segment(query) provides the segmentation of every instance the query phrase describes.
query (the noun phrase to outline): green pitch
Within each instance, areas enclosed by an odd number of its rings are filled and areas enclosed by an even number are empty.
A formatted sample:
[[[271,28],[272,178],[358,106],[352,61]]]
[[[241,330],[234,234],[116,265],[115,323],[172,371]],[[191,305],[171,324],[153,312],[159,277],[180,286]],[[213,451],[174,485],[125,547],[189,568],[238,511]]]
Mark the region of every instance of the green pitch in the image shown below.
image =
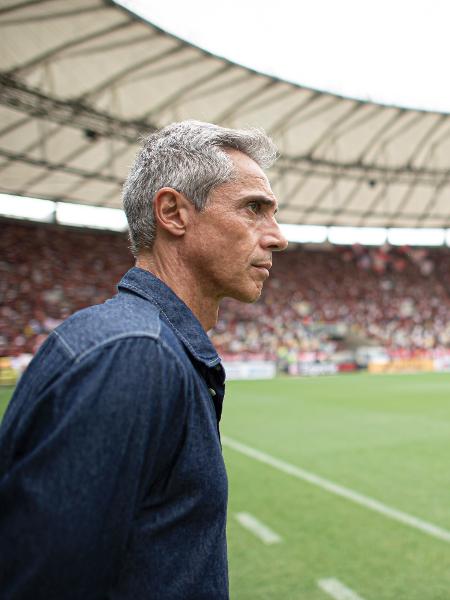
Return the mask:
[[[343,487],[351,493],[362,495],[450,534],[450,374],[369,376],[363,374],[305,379],[285,378],[261,382],[232,382],[228,384],[221,430],[224,440],[228,438]],[[403,523],[241,453],[223,443],[230,484],[228,531],[231,600],[326,600],[347,596],[332,595],[319,588],[318,580],[335,578],[363,600],[450,600],[450,542]],[[236,514],[248,513],[279,536],[281,541],[268,545],[238,522]],[[12,390],[0,390],[0,414],[5,406]]]
[[[10,387],[0,387],[0,420],[2,418],[7,406],[9,400],[13,392],[14,388]]]
[[[306,379],[280,379],[264,382],[229,382],[222,427],[223,435],[370,498],[450,532],[450,374],[371,376],[367,374]],[[231,596],[232,600],[325,600],[332,597],[319,588],[318,580],[334,578],[365,600],[450,600],[450,543],[357,504],[240,453],[224,444],[230,488],[228,532]],[[281,537],[281,542],[267,545],[237,521],[236,513],[249,513]]]

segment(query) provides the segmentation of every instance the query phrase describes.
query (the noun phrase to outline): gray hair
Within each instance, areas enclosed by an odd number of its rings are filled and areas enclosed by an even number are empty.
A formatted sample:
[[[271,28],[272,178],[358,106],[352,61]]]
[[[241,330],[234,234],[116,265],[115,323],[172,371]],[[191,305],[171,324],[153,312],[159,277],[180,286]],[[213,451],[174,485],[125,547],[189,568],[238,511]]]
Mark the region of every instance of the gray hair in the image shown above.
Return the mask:
[[[261,129],[237,129],[225,128],[212,124],[191,120],[171,124],[149,135],[144,141],[124,185],[122,198],[130,232],[131,251],[135,257],[144,248],[151,249],[155,239],[156,229],[153,208],[153,197],[162,187],[170,187],[185,195],[200,212],[205,207],[209,194],[213,188],[233,180],[234,174],[233,163],[230,157],[224,150],[235,149],[244,153],[252,159],[263,169],[270,168],[277,156],[277,150],[271,139]]]

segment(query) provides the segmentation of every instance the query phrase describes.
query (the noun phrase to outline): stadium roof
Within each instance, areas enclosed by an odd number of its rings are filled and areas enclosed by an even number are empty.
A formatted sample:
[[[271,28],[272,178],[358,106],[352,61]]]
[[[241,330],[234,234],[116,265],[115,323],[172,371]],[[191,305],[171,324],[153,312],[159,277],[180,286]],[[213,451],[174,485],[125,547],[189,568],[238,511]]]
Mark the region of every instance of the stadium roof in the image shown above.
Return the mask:
[[[194,118],[224,125],[264,127],[275,139],[282,155],[271,171],[271,180],[280,202],[280,223],[384,227],[450,227],[450,115],[374,104],[309,89],[247,69],[204,51],[161,30],[115,4],[102,0],[73,0],[68,4],[52,0],[2,0],[0,7],[0,193],[119,208],[121,184],[134,157],[139,136],[176,119]]]

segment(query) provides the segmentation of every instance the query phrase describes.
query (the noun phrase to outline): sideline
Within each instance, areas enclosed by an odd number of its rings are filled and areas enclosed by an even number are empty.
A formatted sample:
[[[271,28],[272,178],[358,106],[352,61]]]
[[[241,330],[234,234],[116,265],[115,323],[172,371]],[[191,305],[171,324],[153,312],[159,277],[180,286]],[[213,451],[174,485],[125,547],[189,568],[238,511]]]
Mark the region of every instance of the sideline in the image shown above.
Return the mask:
[[[322,579],[317,582],[320,589],[321,589],[325,592],[331,596],[336,600],[363,600],[363,598],[347,587],[338,580],[334,578],[329,578],[327,579]]]
[[[236,518],[241,525],[245,528],[251,532],[263,542],[266,544],[271,544],[278,543],[282,541],[281,537],[273,531],[268,527],[262,523],[253,516],[247,513],[242,512],[235,514]]]
[[[222,444],[232,449],[258,461],[273,467],[280,471],[317,486],[331,493],[344,498],[380,514],[421,531],[436,538],[450,543],[450,531],[444,529],[396,509],[390,507],[378,501],[345,487],[288,463],[267,454],[263,452],[245,445],[227,436],[222,436]]]

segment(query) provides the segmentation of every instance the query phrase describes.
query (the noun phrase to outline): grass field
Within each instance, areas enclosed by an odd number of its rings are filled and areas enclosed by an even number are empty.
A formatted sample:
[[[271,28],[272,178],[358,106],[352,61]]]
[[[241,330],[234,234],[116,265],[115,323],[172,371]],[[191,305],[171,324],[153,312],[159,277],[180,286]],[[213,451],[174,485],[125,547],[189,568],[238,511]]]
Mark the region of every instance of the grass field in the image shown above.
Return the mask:
[[[2,418],[7,406],[9,400],[11,396],[13,391],[13,387],[0,387],[0,420]]]
[[[382,503],[450,531],[450,374],[372,376],[364,374],[338,377],[229,383],[222,427],[222,434]],[[230,482],[229,539],[231,597],[235,600],[268,599],[325,600],[333,597],[345,599],[345,595],[329,595],[317,586],[320,579],[334,578],[365,600],[450,600],[450,543],[392,519],[251,458],[225,445],[224,450]],[[280,536],[282,542],[266,545],[237,521],[236,513],[249,513]]]
[[[285,378],[267,381],[229,383],[221,428],[230,486],[228,531],[231,600],[328,600],[450,600],[450,374],[372,376],[354,375],[305,379]],[[350,498],[337,495],[334,488],[327,489],[281,470],[278,463],[269,465],[232,447],[233,440],[283,462],[339,485],[349,492]],[[377,501],[389,510],[394,509],[440,529],[447,538],[442,540],[432,528],[424,532],[413,523],[407,524],[373,509],[369,499]],[[267,544],[240,523],[237,515],[248,513],[279,536],[279,542]],[[345,588],[320,589],[318,581],[332,578],[338,580]],[[6,404],[10,389],[0,395],[0,408]],[[362,504],[354,502],[355,492],[364,496]]]

